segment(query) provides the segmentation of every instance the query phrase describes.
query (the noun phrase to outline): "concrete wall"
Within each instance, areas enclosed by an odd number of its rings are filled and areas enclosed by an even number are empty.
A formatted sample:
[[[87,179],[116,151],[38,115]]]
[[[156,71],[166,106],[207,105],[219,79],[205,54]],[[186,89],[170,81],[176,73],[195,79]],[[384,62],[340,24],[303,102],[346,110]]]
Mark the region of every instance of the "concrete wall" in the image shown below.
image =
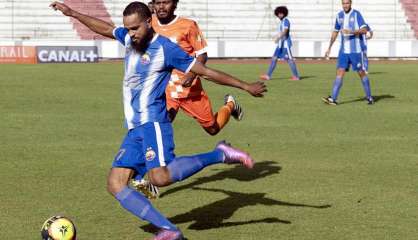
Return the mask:
[[[239,58],[262,57],[271,57],[275,48],[275,44],[271,41],[256,41],[234,40],[210,40],[208,49],[210,57],[219,58]],[[98,46],[99,56],[103,58],[122,58],[124,55],[124,48],[118,42],[105,40],[69,41],[56,41],[29,40],[25,41],[0,41],[0,46],[12,46],[16,45],[31,46]],[[371,40],[368,45],[369,49],[368,53],[369,57],[396,58],[418,58],[418,40]],[[307,40],[303,41],[294,41],[293,52],[294,57],[313,58],[323,57],[329,43],[327,40],[319,41],[312,41]],[[332,57],[336,57],[339,49],[339,43],[337,40],[332,49]]]

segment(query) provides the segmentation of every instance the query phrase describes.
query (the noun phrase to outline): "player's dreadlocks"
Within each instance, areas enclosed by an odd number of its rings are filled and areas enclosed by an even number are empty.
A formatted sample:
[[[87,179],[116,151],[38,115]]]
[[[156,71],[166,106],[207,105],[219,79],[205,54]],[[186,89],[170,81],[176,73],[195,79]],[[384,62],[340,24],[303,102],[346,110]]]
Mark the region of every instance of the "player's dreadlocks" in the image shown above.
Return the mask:
[[[285,16],[283,17],[287,17],[288,15],[288,10],[286,6],[278,6],[274,11],[275,16],[279,17],[278,16],[278,14],[281,13]]]

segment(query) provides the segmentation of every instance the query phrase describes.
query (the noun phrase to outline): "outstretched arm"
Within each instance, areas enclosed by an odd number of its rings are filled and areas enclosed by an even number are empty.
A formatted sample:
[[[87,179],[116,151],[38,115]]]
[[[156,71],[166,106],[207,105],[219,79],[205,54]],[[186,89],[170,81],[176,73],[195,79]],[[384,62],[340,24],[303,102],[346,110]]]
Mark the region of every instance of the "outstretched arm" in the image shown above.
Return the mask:
[[[230,75],[220,71],[209,68],[200,63],[201,62],[196,61],[196,62],[191,69],[191,71],[199,75],[203,75],[209,80],[221,85],[226,85],[244,90],[255,97],[262,97],[264,92],[267,92],[266,85],[262,82],[258,82],[248,83],[240,80]]]
[[[80,22],[86,26],[91,30],[101,35],[114,39],[113,33],[113,29],[116,27],[113,24],[106,22],[97,18],[91,17],[78,12],[72,9],[66,5],[62,3],[56,1],[49,5],[55,10],[59,10],[60,11],[66,16],[72,17],[80,21]]]
[[[184,79],[182,83],[183,86],[186,87],[190,87],[192,85],[193,81],[197,75],[197,74],[191,71],[190,72],[186,74]],[[204,66],[206,63],[208,58],[207,53],[205,53],[196,57],[196,61],[197,61],[203,64]]]

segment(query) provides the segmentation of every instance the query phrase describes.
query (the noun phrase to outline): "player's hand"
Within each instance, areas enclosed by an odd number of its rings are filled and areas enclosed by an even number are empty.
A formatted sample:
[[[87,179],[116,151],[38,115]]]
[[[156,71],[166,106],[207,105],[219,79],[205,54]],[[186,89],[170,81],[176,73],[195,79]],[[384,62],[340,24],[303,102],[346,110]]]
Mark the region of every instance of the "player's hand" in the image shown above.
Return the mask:
[[[267,92],[267,88],[264,82],[259,81],[257,82],[249,83],[246,88],[245,90],[253,96],[256,97],[263,97],[263,93]]]
[[[182,86],[185,87],[189,87],[191,86],[193,82],[196,77],[196,74],[192,72],[188,72],[190,73],[187,73],[181,83]]]
[[[54,1],[54,2],[50,4],[50,7],[54,9],[55,11],[58,10],[62,12],[65,16],[72,16],[74,11],[71,8],[64,4],[56,1]]]
[[[354,33],[349,29],[343,29],[342,32],[344,35],[351,35]]]
[[[327,50],[325,53],[325,58],[328,59],[329,59],[330,53],[330,51],[332,50],[328,49]]]

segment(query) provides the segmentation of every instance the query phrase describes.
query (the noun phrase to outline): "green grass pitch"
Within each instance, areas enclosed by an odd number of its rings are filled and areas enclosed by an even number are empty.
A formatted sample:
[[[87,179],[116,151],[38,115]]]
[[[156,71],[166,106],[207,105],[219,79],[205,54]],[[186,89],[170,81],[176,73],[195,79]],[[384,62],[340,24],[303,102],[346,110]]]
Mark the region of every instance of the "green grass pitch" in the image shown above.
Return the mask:
[[[322,240],[349,239],[358,240],[391,239],[407,240],[417,239],[418,227],[418,70],[416,62],[371,63],[371,89],[378,102],[371,107],[361,100],[363,92],[359,78],[351,72],[346,75],[337,108],[321,103],[321,97],[329,94],[335,75],[335,64],[307,63],[298,64],[303,80],[298,82],[288,81],[290,74],[287,65],[279,64],[272,81],[267,82],[269,91],[264,98],[253,98],[245,92],[204,82],[215,112],[221,105],[225,93],[235,94],[245,110],[243,122],[237,122],[232,119],[219,135],[212,137],[206,134],[195,121],[180,113],[174,124],[177,155],[187,155],[211,150],[218,140],[225,139],[251,153],[257,161],[254,171],[249,171],[238,166],[212,166],[184,181],[162,190],[163,195],[154,205],[181,228],[189,240],[224,239],[238,240],[267,239],[305,239]],[[80,240],[122,239],[126,240],[149,239],[152,235],[142,229],[149,229],[146,223],[135,218],[124,210],[106,191],[106,176],[125,132],[122,126],[121,83],[123,71],[122,63],[88,64],[0,65],[0,230],[0,239],[40,239],[40,228],[44,220],[53,215],[60,214],[67,216],[75,222]],[[254,80],[267,68],[267,64],[213,64],[211,65],[248,81]]]

